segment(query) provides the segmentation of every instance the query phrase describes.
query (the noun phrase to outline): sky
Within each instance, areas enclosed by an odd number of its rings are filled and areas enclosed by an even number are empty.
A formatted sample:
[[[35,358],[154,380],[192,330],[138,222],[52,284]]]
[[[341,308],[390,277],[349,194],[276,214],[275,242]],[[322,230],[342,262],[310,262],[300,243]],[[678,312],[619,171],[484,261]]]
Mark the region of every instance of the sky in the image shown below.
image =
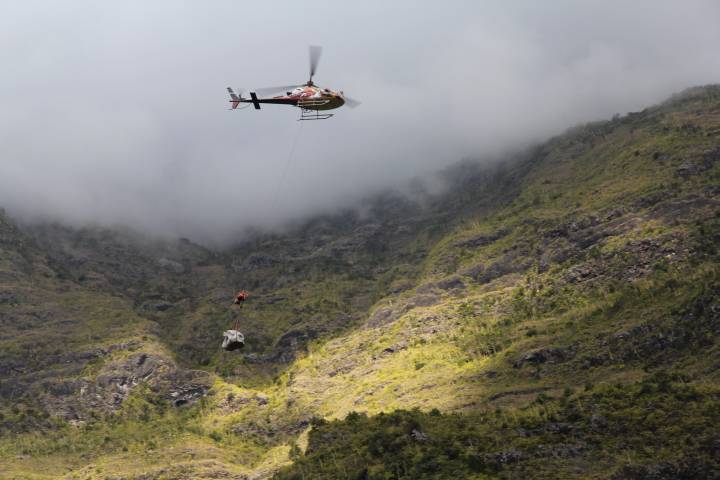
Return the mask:
[[[25,221],[54,220],[77,226],[92,223],[127,226],[154,234],[188,237],[201,242],[231,242],[247,228],[275,228],[289,221],[354,205],[362,197],[442,169],[464,158],[483,159],[555,135],[574,125],[643,109],[687,87],[720,82],[720,2],[714,0],[669,1],[665,0],[443,1],[238,1],[0,1],[0,207]],[[363,103],[355,109],[341,108],[327,121],[297,122],[299,110],[281,105],[230,112],[226,87],[245,89],[305,82],[308,76],[308,45],[324,46],[315,83],[347,94]]]

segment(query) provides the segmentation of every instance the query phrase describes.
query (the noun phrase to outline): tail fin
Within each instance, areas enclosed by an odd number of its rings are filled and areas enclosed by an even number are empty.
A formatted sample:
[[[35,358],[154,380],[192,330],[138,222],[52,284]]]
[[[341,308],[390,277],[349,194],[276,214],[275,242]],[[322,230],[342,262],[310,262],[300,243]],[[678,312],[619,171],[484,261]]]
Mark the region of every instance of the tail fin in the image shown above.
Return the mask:
[[[241,95],[239,96],[229,87],[227,87],[227,90],[230,95],[231,99],[230,101],[231,103],[232,109],[236,109],[241,102],[242,98]]]

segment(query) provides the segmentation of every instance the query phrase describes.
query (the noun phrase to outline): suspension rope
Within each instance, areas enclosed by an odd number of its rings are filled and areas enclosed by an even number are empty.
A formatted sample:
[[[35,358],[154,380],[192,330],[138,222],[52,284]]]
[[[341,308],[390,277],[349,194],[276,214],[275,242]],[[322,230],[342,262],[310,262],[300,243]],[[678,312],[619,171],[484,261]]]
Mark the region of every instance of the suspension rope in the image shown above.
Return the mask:
[[[278,200],[280,189],[284,182],[286,176],[289,169],[290,164],[295,152],[298,141],[301,135],[304,122],[299,122],[299,126],[295,137],[290,150],[288,157],[286,161],[280,178],[276,187],[274,196],[271,208],[271,212],[274,212]]]
[[[240,322],[241,318],[240,311],[241,313],[241,308],[244,302],[250,294],[246,290],[241,290],[236,294],[235,299],[233,304],[238,306],[237,310],[234,315],[235,321],[233,329],[239,331]]]
[[[240,313],[242,305],[243,304],[238,304],[238,308],[236,313],[235,314],[235,323],[233,329],[237,331],[239,331],[240,323]]]

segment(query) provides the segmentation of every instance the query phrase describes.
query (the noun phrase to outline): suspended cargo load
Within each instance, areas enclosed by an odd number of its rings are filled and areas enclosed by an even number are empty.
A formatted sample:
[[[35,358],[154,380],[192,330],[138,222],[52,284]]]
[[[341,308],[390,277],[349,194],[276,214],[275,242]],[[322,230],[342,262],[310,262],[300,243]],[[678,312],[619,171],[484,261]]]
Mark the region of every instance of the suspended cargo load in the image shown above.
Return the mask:
[[[235,312],[235,321],[232,328],[224,332],[223,337],[222,348],[227,351],[232,351],[240,349],[244,347],[244,335],[239,331],[240,317],[239,312]],[[233,305],[238,305],[238,308],[241,307],[243,302],[245,301],[249,294],[249,293],[241,289],[236,295],[233,302]]]
[[[232,329],[224,332],[223,336],[222,349],[229,351],[233,351],[244,347],[244,336],[241,332],[237,330]]]

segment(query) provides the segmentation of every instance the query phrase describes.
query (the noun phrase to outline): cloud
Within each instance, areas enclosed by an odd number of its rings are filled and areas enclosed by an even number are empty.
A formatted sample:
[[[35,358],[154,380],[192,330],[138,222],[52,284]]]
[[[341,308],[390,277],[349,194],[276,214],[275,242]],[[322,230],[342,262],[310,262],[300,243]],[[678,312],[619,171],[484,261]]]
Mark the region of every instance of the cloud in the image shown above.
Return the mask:
[[[127,225],[153,233],[188,236],[201,241],[225,241],[246,227],[271,227],[317,212],[353,204],[362,195],[444,167],[463,157],[481,158],[555,134],[574,124],[643,108],[685,87],[719,81],[720,68],[715,49],[720,43],[720,5],[715,1],[656,1],[455,2],[370,1],[347,4],[328,1],[288,2],[167,2],[6,2],[0,6],[0,43],[0,60],[6,69],[0,81],[0,204],[12,213],[29,219],[50,218],[76,224],[91,222]],[[225,86],[252,88],[307,80],[307,45],[320,43],[325,49],[315,82],[344,91],[364,102],[357,110],[340,109],[326,122],[296,122],[297,110],[281,106],[228,112]]]

